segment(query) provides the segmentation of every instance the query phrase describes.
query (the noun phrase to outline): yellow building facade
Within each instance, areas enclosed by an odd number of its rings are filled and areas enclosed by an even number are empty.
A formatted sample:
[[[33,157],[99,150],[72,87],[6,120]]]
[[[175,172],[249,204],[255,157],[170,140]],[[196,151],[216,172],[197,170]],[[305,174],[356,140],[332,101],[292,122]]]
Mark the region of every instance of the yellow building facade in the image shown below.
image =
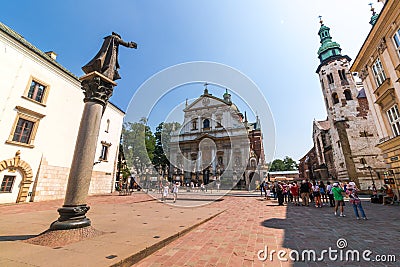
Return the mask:
[[[389,1],[382,1],[384,4],[380,14],[374,14],[370,22],[373,26],[358,54],[350,70],[353,72],[357,72],[363,83],[367,97],[371,106],[373,116],[378,132],[380,139],[377,147],[381,149],[386,163],[388,172],[385,173],[385,178],[395,178],[393,186],[397,187],[400,175],[400,0],[393,0]]]

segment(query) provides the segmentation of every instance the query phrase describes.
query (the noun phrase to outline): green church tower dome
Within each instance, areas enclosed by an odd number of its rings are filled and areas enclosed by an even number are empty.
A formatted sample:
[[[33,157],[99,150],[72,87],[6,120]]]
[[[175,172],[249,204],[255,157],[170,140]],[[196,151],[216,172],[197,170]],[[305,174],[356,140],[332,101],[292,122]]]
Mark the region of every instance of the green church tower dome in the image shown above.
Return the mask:
[[[320,60],[321,63],[331,57],[341,55],[341,49],[339,44],[335,42],[332,41],[332,37],[330,35],[330,28],[324,25],[322,20],[320,20],[321,26],[318,32],[319,38],[320,36],[320,41],[321,45],[318,51],[318,56]]]

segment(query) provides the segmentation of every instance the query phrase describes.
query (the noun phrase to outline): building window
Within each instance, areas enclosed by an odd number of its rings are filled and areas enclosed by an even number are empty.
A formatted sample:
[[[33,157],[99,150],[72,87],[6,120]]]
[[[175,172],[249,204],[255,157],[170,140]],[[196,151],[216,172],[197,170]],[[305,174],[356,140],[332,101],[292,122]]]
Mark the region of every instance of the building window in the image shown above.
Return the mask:
[[[334,84],[334,81],[332,73],[331,73],[327,75],[329,85],[330,84]]]
[[[111,145],[111,143],[108,143],[104,141],[101,142],[102,146],[101,151],[99,159],[99,161],[106,161],[108,160],[108,156],[109,148]]]
[[[35,78],[31,77],[28,83],[27,87],[23,96],[22,97],[29,100],[39,103],[44,105],[46,102],[48,94],[49,89],[49,85],[47,85],[43,82],[42,82]]]
[[[0,189],[0,193],[8,192],[11,193],[13,184],[16,176],[5,175],[2,181]]]
[[[386,78],[382,64],[379,58],[377,58],[377,59],[374,63],[372,67],[373,72],[377,85],[380,86],[386,79]]]
[[[37,81],[32,81],[30,88],[28,92],[28,97],[38,102],[42,102],[45,90],[45,86],[41,84],[36,82]]]
[[[341,81],[341,85],[347,85],[349,84],[346,77],[346,70],[344,69],[340,69],[342,70],[338,70],[338,73]]]
[[[344,95],[346,100],[352,100],[352,98],[351,91],[349,89],[345,89],[347,90],[344,90]]]
[[[210,123],[209,119],[205,119],[203,122],[203,128],[210,128]]]
[[[400,135],[400,119],[399,112],[397,104],[396,104],[390,108],[387,112],[387,115],[393,131],[393,134],[396,136]]]
[[[33,129],[34,123],[34,122],[20,118],[19,117],[14,133],[12,141],[28,144]]]
[[[109,131],[110,124],[110,120],[108,119],[107,118],[106,124],[106,128],[105,132],[108,133]]]
[[[339,103],[338,93],[337,95],[337,93],[333,93],[332,96],[333,103],[335,104]]]
[[[197,130],[197,122],[195,118],[193,121],[192,119],[192,130]]]
[[[399,28],[393,37],[393,38],[395,45],[397,51],[400,58],[400,28]]]
[[[12,129],[8,139],[5,143],[26,146],[32,148],[39,123],[40,119],[44,117],[45,115],[40,114],[31,110],[18,106],[17,107],[17,116],[15,120],[14,125]]]

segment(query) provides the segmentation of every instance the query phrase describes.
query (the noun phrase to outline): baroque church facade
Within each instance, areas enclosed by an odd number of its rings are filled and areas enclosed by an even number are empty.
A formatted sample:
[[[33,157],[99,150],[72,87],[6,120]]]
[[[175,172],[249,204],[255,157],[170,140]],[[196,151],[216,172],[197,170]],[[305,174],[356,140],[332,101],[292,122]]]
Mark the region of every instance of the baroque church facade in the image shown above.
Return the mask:
[[[180,175],[176,176],[183,183],[187,184],[191,182],[208,185],[219,181],[222,188],[254,189],[256,184],[266,177],[267,171],[264,161],[264,154],[260,121],[257,116],[256,122],[251,123],[247,121],[247,115],[240,112],[238,108],[231,100],[231,96],[227,90],[221,99],[209,93],[207,87],[202,95],[184,109],[184,121],[181,128],[171,134],[170,151],[170,160],[173,168],[177,169]]]

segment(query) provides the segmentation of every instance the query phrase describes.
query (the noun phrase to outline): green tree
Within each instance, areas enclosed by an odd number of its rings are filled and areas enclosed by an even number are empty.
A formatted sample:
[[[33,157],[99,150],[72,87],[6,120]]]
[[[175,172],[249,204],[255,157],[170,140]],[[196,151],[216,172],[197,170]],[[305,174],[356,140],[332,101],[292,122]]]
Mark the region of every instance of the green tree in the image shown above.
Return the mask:
[[[283,159],[283,162],[285,166],[285,170],[288,171],[293,171],[298,169],[298,164],[291,158],[287,156]]]
[[[284,171],[285,169],[285,165],[283,161],[284,160],[278,159],[276,159],[270,164],[269,171],[273,172],[278,171]]]
[[[155,138],[155,145],[154,156],[152,160],[153,165],[158,168],[161,165],[163,169],[164,168],[170,165],[170,163],[168,159],[170,151],[169,149],[169,145],[171,138],[171,134],[174,129],[179,129],[181,125],[177,122],[167,123],[163,122],[158,125],[154,134]]]
[[[280,159],[276,159],[270,164],[269,169],[269,171],[293,171],[298,169],[298,164],[291,158],[287,156],[282,160]]]
[[[153,160],[155,145],[155,138],[152,133],[150,127],[146,125],[147,121],[144,117],[138,122],[128,122],[124,123],[122,130],[122,143],[124,151],[125,158],[127,162],[128,166],[132,166],[138,171],[143,171],[144,168],[151,163],[152,158]]]

